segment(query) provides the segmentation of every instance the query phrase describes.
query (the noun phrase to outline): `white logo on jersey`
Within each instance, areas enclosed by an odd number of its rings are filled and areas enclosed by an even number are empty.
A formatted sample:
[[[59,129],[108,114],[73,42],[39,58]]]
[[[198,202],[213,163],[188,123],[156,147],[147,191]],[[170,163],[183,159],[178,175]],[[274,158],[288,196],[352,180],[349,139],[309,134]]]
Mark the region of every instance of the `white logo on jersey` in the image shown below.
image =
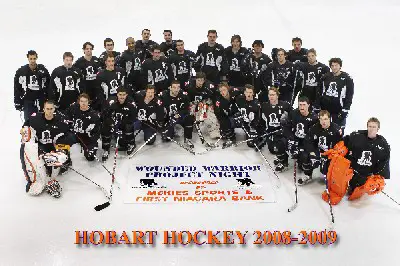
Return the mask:
[[[125,65],[126,73],[128,76],[130,73],[132,68],[132,64],[133,65],[131,61],[127,61]]]
[[[93,66],[88,66],[86,69],[86,74],[87,72],[86,79],[87,80],[95,80],[96,78],[96,76]]]
[[[178,65],[178,74],[183,74],[188,73],[188,68],[187,70],[186,63],[184,61],[180,61]]]
[[[331,82],[329,85],[328,90],[327,88],[326,95],[329,96],[334,97],[338,97],[337,84],[336,82]]]
[[[372,161],[372,152],[370,151],[363,151],[362,154],[361,158],[356,162],[360,165],[368,166],[371,166],[372,164],[371,159]]]
[[[299,138],[304,138],[306,134],[305,135],[304,124],[302,123],[298,123],[296,126],[296,130],[295,135]]]
[[[319,138],[318,145],[321,150],[326,151],[328,150],[327,141],[325,136],[320,136]]]
[[[114,95],[117,94],[117,90],[119,86],[119,84],[117,80],[115,79],[113,79],[110,83],[111,88],[109,92],[110,95]]]
[[[72,76],[68,76],[67,75],[66,80],[65,90],[75,90],[75,84],[74,80]]]
[[[144,109],[139,109],[138,114],[138,120],[144,121],[142,120],[147,120],[146,117],[146,110]]]
[[[232,61],[232,63],[230,67],[230,70],[235,71],[240,71],[239,63],[237,58],[233,58]]]
[[[77,119],[75,122],[74,127],[74,131],[78,133],[84,133],[83,126],[83,121],[81,119]]]
[[[308,79],[306,81],[306,85],[309,86],[316,86],[319,84],[316,81],[316,76],[314,72],[309,72],[308,75]]]
[[[156,77],[155,78],[155,82],[160,82],[166,79],[165,78],[163,71],[161,70],[163,69],[157,69],[155,72]]]
[[[275,127],[279,127],[281,125],[276,114],[277,113],[271,113],[269,116],[269,126]]]
[[[134,67],[134,71],[140,71],[141,69],[141,63],[140,58],[135,58]]]
[[[39,85],[38,80],[36,76],[37,75],[33,75],[31,76],[30,77],[30,83],[28,84],[28,88],[32,90],[39,90]]]
[[[40,140],[41,143],[44,144],[48,144],[52,143],[51,135],[49,130],[46,130],[42,132],[42,136]]]
[[[206,56],[206,61],[205,65],[212,66],[216,66],[214,56],[212,52],[209,52]]]
[[[170,108],[169,114],[170,112],[170,115],[174,115],[178,112],[176,104],[172,104],[168,107]]]

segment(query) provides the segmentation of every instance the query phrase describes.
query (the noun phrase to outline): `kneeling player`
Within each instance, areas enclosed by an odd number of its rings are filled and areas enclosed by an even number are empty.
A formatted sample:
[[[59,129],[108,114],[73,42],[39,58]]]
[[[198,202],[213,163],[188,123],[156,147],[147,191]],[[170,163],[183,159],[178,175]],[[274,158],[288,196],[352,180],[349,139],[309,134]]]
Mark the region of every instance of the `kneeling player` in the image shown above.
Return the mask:
[[[137,117],[137,111],[136,106],[127,99],[128,94],[125,88],[119,87],[117,90],[117,98],[110,98],[108,107],[104,110],[103,117],[103,124],[101,133],[102,137],[102,147],[104,151],[103,153],[102,160],[105,161],[108,159],[113,134],[117,134],[117,144],[120,150],[126,150],[128,155],[132,154],[136,147],[134,133],[134,122]]]
[[[78,103],[75,103],[68,107],[65,113],[67,119],[71,126],[76,138],[75,143],[80,143],[84,150],[84,154],[85,158],[89,161],[93,161],[95,159],[98,148],[98,142],[100,135],[100,129],[101,127],[99,114],[93,110],[89,106],[89,97],[85,92],[78,97]]]
[[[59,174],[66,171],[71,164],[69,156],[69,146],[72,142],[68,136],[68,126],[59,115],[54,115],[55,107],[53,101],[46,101],[44,104],[44,113],[33,113],[24,124],[21,133],[23,136],[23,144],[21,145],[20,156],[23,170],[27,180],[26,192],[32,195],[39,195],[44,189],[52,196],[58,198],[61,194],[61,188],[58,182],[55,178]]]
[[[329,162],[326,156],[320,156],[325,152],[333,148],[342,138],[341,130],[338,125],[330,121],[331,117],[329,112],[325,110],[321,110],[319,114],[319,122],[310,128],[305,140],[305,156],[307,156],[306,161],[304,165],[304,170],[305,176],[298,179],[298,184],[301,185],[308,183],[312,180],[312,174],[313,170],[320,166],[320,170],[323,175],[326,176],[329,166]]]
[[[160,98],[161,98],[162,106],[166,115],[166,120],[163,127],[163,140],[166,141],[174,137],[174,128],[176,124],[181,125],[184,129],[184,143],[191,149],[195,148],[191,141],[192,137],[194,118],[189,113],[189,100],[186,93],[180,91],[180,81],[174,80],[171,85],[169,91],[166,90],[162,92]]]

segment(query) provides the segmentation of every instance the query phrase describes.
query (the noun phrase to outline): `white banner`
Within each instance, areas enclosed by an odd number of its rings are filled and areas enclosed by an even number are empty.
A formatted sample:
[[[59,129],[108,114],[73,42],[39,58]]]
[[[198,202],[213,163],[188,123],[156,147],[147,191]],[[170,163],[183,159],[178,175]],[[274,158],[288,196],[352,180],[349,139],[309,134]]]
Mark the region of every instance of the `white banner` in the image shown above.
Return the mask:
[[[258,164],[252,165],[143,165],[132,165],[129,170],[127,178],[128,184],[125,194],[125,203],[219,203],[223,202],[238,203],[269,203],[276,202],[276,198],[275,191],[271,185],[270,179],[264,165]]]

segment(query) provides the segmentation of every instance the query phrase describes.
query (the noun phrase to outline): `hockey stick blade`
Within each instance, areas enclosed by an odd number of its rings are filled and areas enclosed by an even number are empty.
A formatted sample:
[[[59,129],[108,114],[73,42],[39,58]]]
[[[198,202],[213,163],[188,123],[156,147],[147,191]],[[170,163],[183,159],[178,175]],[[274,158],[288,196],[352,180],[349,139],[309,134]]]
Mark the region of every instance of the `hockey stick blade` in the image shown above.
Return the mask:
[[[295,203],[294,205],[289,208],[288,207],[288,212],[291,212],[297,208],[298,203]]]
[[[110,206],[110,202],[105,202],[105,203],[98,205],[94,208],[96,211],[100,211]]]

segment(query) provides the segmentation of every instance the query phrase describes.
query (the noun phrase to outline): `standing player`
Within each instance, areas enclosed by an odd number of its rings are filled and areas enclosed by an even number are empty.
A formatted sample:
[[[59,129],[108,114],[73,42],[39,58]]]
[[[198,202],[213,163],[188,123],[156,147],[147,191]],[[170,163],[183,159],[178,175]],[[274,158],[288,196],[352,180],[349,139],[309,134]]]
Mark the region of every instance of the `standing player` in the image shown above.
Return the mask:
[[[298,108],[289,113],[287,122],[283,126],[283,130],[284,136],[287,141],[285,147],[279,146],[276,153],[277,159],[273,162],[276,166],[276,171],[281,172],[287,169],[288,165],[288,153],[293,158],[298,160],[298,166],[301,170],[307,162],[307,158],[304,149],[304,141],[307,134],[310,128],[317,122],[317,118],[315,114],[309,111],[309,106],[310,106],[308,98],[304,97],[300,97],[298,103]]]
[[[147,59],[150,58],[152,58],[152,48],[153,46],[157,46],[159,45],[155,42],[151,40],[150,41],[151,34],[149,29],[143,29],[142,32],[142,40],[137,40],[135,44],[136,49],[138,53],[141,52],[140,54],[140,58],[142,62]]]
[[[127,90],[120,86],[117,90],[117,97],[113,97],[108,100],[108,105],[103,114],[103,123],[101,132],[103,153],[102,160],[104,162],[108,160],[112,137],[116,135],[118,140],[117,145],[119,150],[126,150],[128,155],[132,154],[136,147],[135,143],[134,128],[134,122],[137,118],[137,108],[132,102],[127,99],[128,95]]]
[[[90,108],[89,104],[90,98],[86,93],[82,93],[78,98],[78,102],[71,105],[65,112],[66,118],[71,127],[71,131],[75,134],[75,143],[79,143],[83,149],[85,158],[89,161],[93,161],[95,159],[98,148],[98,142],[100,135],[101,125],[100,118],[99,114]]]
[[[81,81],[82,77],[81,71],[77,68],[72,66],[73,58],[74,58],[71,52],[65,52],[63,55],[64,66],[60,66],[53,70],[51,77],[49,90],[48,94],[48,98],[54,101],[59,110],[63,111],[68,108],[71,104],[75,102],[79,95],[84,89],[83,85]]]
[[[329,112],[325,110],[321,110],[319,114],[319,123],[317,123],[311,127],[305,139],[305,149],[304,160],[306,162],[303,166],[305,176],[298,179],[298,184],[303,185],[309,183],[312,179],[312,174],[313,170],[320,166],[320,171],[325,177],[328,171],[329,162],[325,156],[321,156],[323,153],[333,148],[338,142],[342,140],[342,136],[341,131],[339,126],[334,123],[329,122],[331,118]]]
[[[214,84],[218,84],[222,80],[226,80],[225,74],[226,66],[224,66],[224,47],[216,42],[217,36],[216,30],[209,30],[207,35],[208,41],[203,43],[198,46],[196,62],[195,67],[196,72],[200,71],[206,73],[206,78]]]
[[[119,60],[120,52],[118,52],[114,51],[114,41],[110,38],[106,38],[103,43],[104,43],[104,48],[106,49],[99,57],[100,67],[104,69],[106,66],[105,60],[106,60],[105,56],[108,55],[113,55],[113,56],[117,62]]]
[[[81,71],[83,78],[82,82],[84,90],[83,92],[87,93],[92,101],[91,106],[94,109],[100,111],[100,106],[99,99],[97,99],[97,95],[99,94],[98,89],[96,86],[96,75],[98,72],[100,67],[100,63],[98,58],[92,54],[94,48],[93,44],[89,42],[85,42],[82,48],[85,55],[81,57],[72,65],[77,68]]]
[[[143,64],[142,68],[142,72],[143,84],[150,85],[154,85],[158,93],[162,91],[167,89],[173,79],[173,75],[171,66],[165,58],[161,58],[161,52],[159,46],[153,46],[151,49],[152,54],[152,58],[147,59]]]
[[[98,96],[103,107],[106,105],[106,100],[112,96],[116,96],[118,88],[124,86],[125,82],[125,70],[119,67],[115,67],[115,59],[112,54],[108,54],[104,57],[106,68],[100,71],[97,75],[96,81],[99,94]],[[132,91],[126,90],[127,93],[132,95]]]
[[[176,51],[176,41],[174,40],[172,40],[172,31],[170,30],[165,30],[163,31],[164,39],[165,41],[160,44],[160,46],[161,52],[163,56],[168,57],[172,54],[171,53]]]
[[[14,80],[14,103],[16,111],[23,111],[25,122],[33,112],[37,112],[42,109],[44,101],[47,96],[47,92],[49,85],[50,80],[50,76],[48,71],[44,65],[36,63],[38,56],[36,52],[31,49],[26,55],[28,59],[28,64],[23,66],[18,69],[15,75]]]
[[[169,56],[168,61],[171,65],[174,74],[174,78],[180,82],[180,87],[181,89],[185,88],[185,84],[190,81],[193,65],[195,61],[195,54],[189,50],[185,50],[184,46],[184,42],[181,40],[176,40],[176,52],[171,52]]]
[[[125,81],[128,91],[136,92],[141,86],[141,73],[142,63],[140,58],[142,57],[142,50],[135,50],[135,39],[129,36],[126,40],[126,44],[128,49],[123,52],[120,57],[117,63],[119,67],[123,68],[125,71],[126,80]]]
[[[346,125],[346,119],[349,113],[353,98],[354,90],[354,84],[353,80],[350,75],[345,72],[341,71],[342,64],[342,60],[339,58],[331,58],[329,61],[329,65],[332,71],[326,74],[322,78],[322,90],[318,93],[315,105],[316,109],[320,108],[320,109],[329,111],[331,115],[333,122],[341,126],[343,133]]]
[[[245,64],[245,60],[249,55],[249,51],[242,46],[242,41],[240,35],[234,35],[231,39],[231,46],[227,47],[224,52],[224,57],[226,61],[228,69],[227,76],[228,82],[230,86],[243,87],[246,83],[246,75],[245,71],[247,70]]]
[[[313,49],[308,50],[307,55],[308,62],[306,63],[300,62],[295,64],[296,74],[296,86],[294,96],[295,99],[300,90],[299,97],[306,96],[310,101],[311,105],[316,113],[320,111],[314,107],[317,96],[317,92],[318,94],[322,88],[322,76],[329,72],[329,67],[317,61],[316,58],[317,55],[315,49],[311,48]]]
[[[292,45],[294,49],[288,51],[286,59],[289,61],[294,63],[301,62],[307,62],[307,54],[308,50],[304,48],[302,48],[302,39],[298,37],[296,37],[292,39]]]

